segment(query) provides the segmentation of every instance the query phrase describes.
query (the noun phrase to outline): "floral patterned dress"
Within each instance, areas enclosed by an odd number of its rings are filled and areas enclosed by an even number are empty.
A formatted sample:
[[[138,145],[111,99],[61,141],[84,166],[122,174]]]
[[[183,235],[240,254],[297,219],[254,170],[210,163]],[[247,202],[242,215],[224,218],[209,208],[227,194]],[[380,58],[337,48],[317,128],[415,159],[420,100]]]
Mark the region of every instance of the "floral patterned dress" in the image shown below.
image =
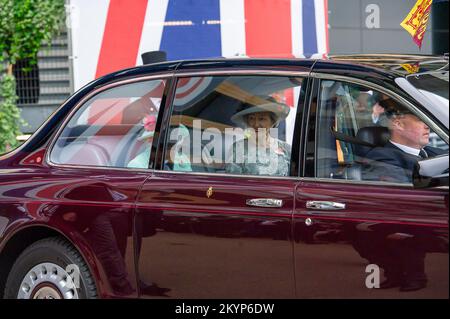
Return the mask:
[[[226,172],[232,174],[264,176],[289,176],[291,155],[291,148],[289,144],[278,139],[270,138],[268,145],[265,147],[258,146],[253,142],[247,139],[241,140],[233,144],[226,161]]]

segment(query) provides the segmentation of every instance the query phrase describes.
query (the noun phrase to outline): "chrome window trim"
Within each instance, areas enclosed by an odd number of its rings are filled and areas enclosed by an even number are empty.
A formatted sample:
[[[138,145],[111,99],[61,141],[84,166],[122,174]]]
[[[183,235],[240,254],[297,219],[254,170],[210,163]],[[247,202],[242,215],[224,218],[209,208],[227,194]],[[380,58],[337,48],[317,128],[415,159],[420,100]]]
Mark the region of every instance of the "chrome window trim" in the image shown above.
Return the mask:
[[[340,179],[322,178],[307,177],[303,177],[301,181],[308,182],[316,182],[338,184],[358,185],[373,186],[382,186],[399,187],[409,189],[413,189],[413,184],[411,183],[399,183],[391,182],[369,181],[364,181]]]
[[[52,141],[47,149],[44,159],[45,164],[51,167],[66,168],[82,168],[106,170],[124,170],[128,172],[131,170],[137,170],[139,171],[143,169],[113,167],[106,167],[87,165],[77,165],[61,164],[55,163],[50,160],[50,156],[56,143],[62,132],[76,112],[88,101],[93,97],[98,94],[105,91],[119,86],[124,85],[154,80],[166,80],[171,78],[174,76],[174,72],[166,73],[126,79],[106,84],[95,89],[80,100],[73,108],[66,117],[58,129],[54,136]],[[144,169],[148,172],[150,169]]]
[[[225,70],[207,71],[193,71],[187,70],[185,71],[181,70],[176,72],[175,76],[178,78],[188,77],[207,76],[231,76],[238,75],[261,76],[265,75],[268,76],[276,76],[299,77],[307,77],[312,73],[309,71],[294,71],[272,70],[260,70],[250,69],[230,70]]]
[[[247,179],[262,179],[266,180],[269,179],[284,180],[301,181],[301,177],[287,176],[266,176],[237,174],[217,173],[196,172],[184,171],[178,171],[158,170],[154,170],[154,173],[159,174],[182,175],[198,176],[219,177],[227,177]]]
[[[353,182],[357,182],[357,184],[366,185],[380,186],[380,185],[384,186],[388,185],[393,186],[397,186],[412,187],[412,184],[392,183],[381,182],[373,181],[360,181],[338,180],[332,180],[324,178],[315,178],[284,176],[265,176],[237,174],[217,173],[191,172],[176,171],[154,170],[154,173],[158,174],[163,173],[163,174],[180,175],[204,176],[217,177],[228,177],[239,178],[266,179],[289,180],[294,180],[300,182],[306,182],[310,181],[317,182],[328,182],[341,184],[345,183],[349,184],[353,184]]]
[[[154,170],[155,169],[139,168],[115,167],[96,166],[88,165],[80,165],[76,164],[72,165],[68,164],[56,164],[52,163],[47,165],[51,166],[50,167],[66,169],[85,169],[89,170],[110,171],[128,173],[132,172],[139,173],[153,174]]]
[[[441,138],[449,145],[449,136],[447,132],[446,132],[433,122],[429,118],[426,114],[419,109],[413,104],[396,93],[383,87],[368,81],[363,80],[345,76],[323,73],[311,72],[310,77],[315,78],[322,80],[328,80],[341,81],[361,85],[381,92],[394,98],[400,103],[407,106],[414,114],[420,118]]]
[[[418,190],[416,191],[424,190],[428,191],[433,190],[448,190],[450,186],[444,186],[425,188],[414,188],[413,183],[399,183],[391,182],[369,181],[346,180],[344,179],[336,179],[318,178],[305,177],[301,178],[301,182],[318,182],[336,184],[342,184],[355,185],[374,186],[393,187],[402,188],[410,190]]]

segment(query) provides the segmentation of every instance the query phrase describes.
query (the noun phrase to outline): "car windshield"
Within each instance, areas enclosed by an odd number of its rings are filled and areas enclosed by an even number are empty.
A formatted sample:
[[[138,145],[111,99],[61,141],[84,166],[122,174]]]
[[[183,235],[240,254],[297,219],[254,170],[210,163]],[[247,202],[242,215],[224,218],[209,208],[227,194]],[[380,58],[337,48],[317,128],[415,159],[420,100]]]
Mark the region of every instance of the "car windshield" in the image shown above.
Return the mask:
[[[438,71],[412,75],[408,77],[408,81],[417,89],[430,100],[435,104],[448,109],[449,105],[449,74],[448,69],[444,71]]]

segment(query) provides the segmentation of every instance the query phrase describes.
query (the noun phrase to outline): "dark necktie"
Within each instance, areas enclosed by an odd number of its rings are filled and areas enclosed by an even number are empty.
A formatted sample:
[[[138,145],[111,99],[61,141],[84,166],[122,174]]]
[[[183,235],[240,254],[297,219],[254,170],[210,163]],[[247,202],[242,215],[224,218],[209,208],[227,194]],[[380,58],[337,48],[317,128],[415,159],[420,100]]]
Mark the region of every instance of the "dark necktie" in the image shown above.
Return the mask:
[[[422,159],[424,159],[428,158],[428,156],[427,152],[423,149],[421,149],[419,155]]]

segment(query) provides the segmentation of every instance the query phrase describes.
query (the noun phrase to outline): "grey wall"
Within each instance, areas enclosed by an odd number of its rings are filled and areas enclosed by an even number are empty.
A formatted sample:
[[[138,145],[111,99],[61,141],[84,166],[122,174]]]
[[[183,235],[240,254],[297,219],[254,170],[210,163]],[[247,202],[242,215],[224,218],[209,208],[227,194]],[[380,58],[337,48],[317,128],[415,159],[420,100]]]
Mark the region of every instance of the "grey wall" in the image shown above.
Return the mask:
[[[50,116],[53,111],[57,108],[72,94],[71,84],[70,64],[67,32],[64,31],[53,39],[50,47],[45,46],[38,52],[38,60],[40,83],[40,94],[38,103],[32,104],[19,104],[19,108],[22,110],[22,116],[28,124],[21,129],[25,133],[30,133],[36,131],[39,126]]]
[[[432,39],[431,35],[432,25],[430,22],[423,43],[422,51],[418,48],[407,31],[402,28],[400,24],[415,4],[417,0],[329,0],[330,50],[332,54],[361,53],[397,53],[420,54],[432,54]],[[374,3],[380,7],[380,29],[369,29],[366,25],[366,19],[369,15],[366,11],[367,6]]]

